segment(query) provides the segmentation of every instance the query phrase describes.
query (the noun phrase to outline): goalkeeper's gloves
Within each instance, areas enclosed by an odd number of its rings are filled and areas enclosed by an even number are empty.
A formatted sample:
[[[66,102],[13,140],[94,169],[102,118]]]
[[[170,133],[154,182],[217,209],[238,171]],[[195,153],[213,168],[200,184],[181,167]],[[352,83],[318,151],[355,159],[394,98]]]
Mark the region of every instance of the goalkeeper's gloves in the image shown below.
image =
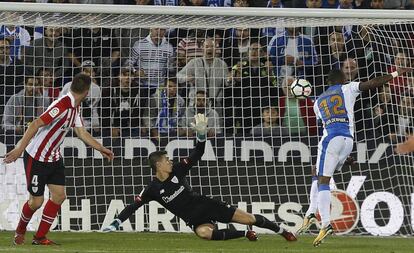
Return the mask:
[[[116,219],[115,219],[109,226],[103,229],[103,232],[112,232],[118,230],[119,230],[119,228],[122,222],[120,221],[122,220]]]
[[[201,142],[205,141],[207,136],[208,128],[208,121],[207,117],[203,114],[198,114],[194,116],[195,120],[195,123],[191,123],[191,125],[195,131],[196,132],[197,140]]]

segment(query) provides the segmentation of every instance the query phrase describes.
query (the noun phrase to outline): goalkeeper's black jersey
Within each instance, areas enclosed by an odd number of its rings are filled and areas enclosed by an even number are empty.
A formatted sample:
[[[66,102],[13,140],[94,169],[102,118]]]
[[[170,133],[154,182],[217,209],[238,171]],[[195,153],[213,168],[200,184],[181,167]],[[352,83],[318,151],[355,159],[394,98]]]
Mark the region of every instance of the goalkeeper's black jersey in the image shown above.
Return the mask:
[[[196,164],[203,154],[205,147],[205,142],[198,142],[196,146],[188,157],[179,162],[174,164],[171,174],[166,180],[162,182],[155,177],[144,190],[142,194],[138,197],[136,199],[137,208],[148,202],[153,200],[158,202],[169,211],[186,221],[193,215],[194,206],[204,199],[205,197],[193,191],[186,178],[187,173],[192,166]]]

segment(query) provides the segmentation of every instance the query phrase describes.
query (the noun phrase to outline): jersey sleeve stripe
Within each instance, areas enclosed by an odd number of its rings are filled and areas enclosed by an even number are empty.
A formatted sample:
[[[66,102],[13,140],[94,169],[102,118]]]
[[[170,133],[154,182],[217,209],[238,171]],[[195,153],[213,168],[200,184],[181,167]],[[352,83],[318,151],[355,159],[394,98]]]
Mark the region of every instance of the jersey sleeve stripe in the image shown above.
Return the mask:
[[[57,123],[53,127],[47,134],[39,147],[34,158],[36,159],[34,160],[39,160],[44,149],[50,139],[61,126],[65,123],[67,116],[67,114],[70,112],[66,110],[66,115]]]

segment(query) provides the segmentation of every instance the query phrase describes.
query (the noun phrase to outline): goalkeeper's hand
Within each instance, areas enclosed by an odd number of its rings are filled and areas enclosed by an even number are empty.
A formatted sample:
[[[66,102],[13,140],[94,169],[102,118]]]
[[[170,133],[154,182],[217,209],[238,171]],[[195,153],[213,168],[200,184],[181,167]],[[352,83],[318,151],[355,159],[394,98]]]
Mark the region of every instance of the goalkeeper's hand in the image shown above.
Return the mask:
[[[196,132],[197,138],[200,141],[205,141],[206,139],[207,134],[208,130],[208,121],[207,116],[206,118],[204,114],[198,114],[194,116],[195,119],[195,123],[191,123],[191,125],[195,132]]]

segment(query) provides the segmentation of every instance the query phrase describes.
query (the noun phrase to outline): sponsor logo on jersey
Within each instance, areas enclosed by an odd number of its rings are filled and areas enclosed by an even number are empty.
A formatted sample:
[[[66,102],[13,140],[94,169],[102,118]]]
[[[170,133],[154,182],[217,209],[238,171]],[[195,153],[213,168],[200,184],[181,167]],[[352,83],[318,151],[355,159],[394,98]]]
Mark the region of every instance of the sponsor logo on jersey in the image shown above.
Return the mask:
[[[56,107],[54,108],[49,111],[49,115],[53,118],[54,118],[58,115],[59,111],[59,108]]]
[[[181,185],[178,190],[175,191],[172,195],[163,197],[162,198],[165,203],[168,203],[175,199],[182,191],[184,191],[185,188],[183,188],[185,187]]]
[[[348,195],[345,191],[336,189],[331,191],[331,219],[330,223],[333,227],[336,234],[340,235],[341,234],[345,234],[351,232],[356,226],[359,220],[360,211],[359,206],[355,199]]]
[[[179,182],[177,177],[175,176],[171,179],[171,183],[172,182],[176,184],[178,184],[178,182]]]

